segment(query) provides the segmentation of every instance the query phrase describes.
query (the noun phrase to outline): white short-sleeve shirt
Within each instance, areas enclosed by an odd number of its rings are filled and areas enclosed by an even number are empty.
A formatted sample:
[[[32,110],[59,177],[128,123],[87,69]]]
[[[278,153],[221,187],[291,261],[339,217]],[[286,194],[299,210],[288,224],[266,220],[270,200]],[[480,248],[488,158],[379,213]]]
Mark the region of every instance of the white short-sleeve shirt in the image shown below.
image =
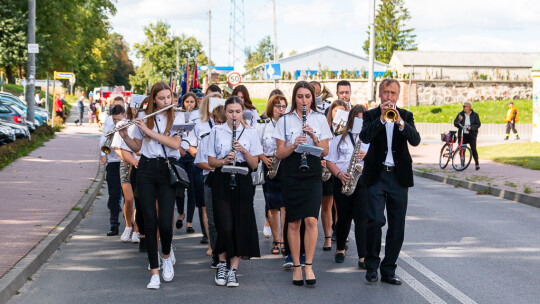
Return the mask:
[[[357,143],[359,139],[359,134],[351,134],[353,138],[354,144],[351,140],[349,135],[347,134],[345,139],[340,143],[342,135],[338,135],[332,139],[329,145],[329,152],[325,159],[332,162],[337,165],[337,166],[341,172],[347,172],[348,167],[354,151],[355,143]],[[360,150],[364,152],[367,152],[369,148],[369,144],[362,143]],[[364,164],[363,160],[358,160],[359,164],[363,166]]]
[[[302,134],[302,118],[295,112],[291,112],[281,117],[277,123],[273,136],[275,139],[279,139],[285,141],[285,146],[293,145],[296,138]],[[322,113],[310,111],[306,118],[306,122],[313,130],[319,141],[332,138],[332,133],[328,125],[326,118]],[[312,139],[307,135],[307,144],[312,145],[314,144]]]
[[[209,122],[206,122],[199,119],[196,122],[193,132],[192,132],[196,138],[197,142],[190,145],[197,147],[200,143],[202,134],[203,135],[209,133],[214,125],[213,119],[211,117]]]
[[[272,156],[276,149],[276,141],[273,135],[277,122],[272,119],[265,119],[263,120],[259,120],[255,128],[261,141],[263,149],[263,154],[266,156]]]
[[[261,119],[256,109],[247,109],[243,112],[245,113],[244,116],[248,112],[252,114],[251,115],[251,119],[247,119],[247,115],[246,117],[246,124],[247,122],[248,126],[255,127],[257,123],[257,120]],[[250,115],[251,114],[247,114],[248,115]]]
[[[133,138],[136,138],[142,141],[142,148],[141,146],[140,154],[148,158],[166,157],[170,157],[178,159],[180,158],[180,153],[178,149],[173,149],[167,146],[163,145],[165,149],[167,155],[164,155],[162,144],[155,140],[156,139],[146,138],[143,132],[137,127],[133,132]],[[155,118],[155,123],[153,131],[158,132],[157,127],[158,125],[162,135],[165,130],[167,124],[167,120],[166,113],[161,113],[154,116]],[[179,124],[184,123],[183,119],[183,115],[177,115],[180,113],[176,112],[175,115],[175,123]],[[142,117],[146,115],[145,113],[139,113],[137,117]],[[171,132],[170,137],[178,136],[178,134]]]
[[[218,125],[213,128],[209,136],[208,148],[204,151],[210,156],[219,159],[223,159],[231,151],[232,137],[232,131],[226,123],[222,125]],[[240,124],[236,131],[236,138],[245,149],[253,156],[257,156],[264,153],[259,138],[255,129],[250,127],[245,128]],[[237,162],[244,162],[246,161],[241,152],[236,153],[237,158]]]
[[[118,131],[114,136],[112,142],[111,147],[116,148],[118,148],[127,151],[131,153],[135,159],[139,160],[140,156],[135,153],[132,152],[132,151],[127,145],[124,140],[119,134]],[[133,136],[133,132],[136,127],[135,125],[132,125],[128,127],[128,133],[131,138]]]
[[[202,134],[201,133],[201,138],[199,144],[197,153],[194,162],[195,164],[204,163],[208,163],[208,153],[207,148],[208,150],[208,144],[210,136],[210,132]],[[210,171],[208,170],[203,169],[203,175],[207,175]]]

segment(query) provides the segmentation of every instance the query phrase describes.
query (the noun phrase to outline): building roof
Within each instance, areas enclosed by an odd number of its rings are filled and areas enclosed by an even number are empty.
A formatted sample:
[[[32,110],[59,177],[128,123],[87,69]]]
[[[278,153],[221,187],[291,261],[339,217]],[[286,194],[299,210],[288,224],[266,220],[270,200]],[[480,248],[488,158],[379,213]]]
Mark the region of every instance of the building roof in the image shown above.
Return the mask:
[[[540,53],[532,53],[520,52],[516,53],[506,52],[450,52],[428,51],[394,51],[392,58],[396,57],[403,66],[435,66],[448,67],[452,66],[459,67],[503,67],[526,68],[531,68],[537,59],[540,57]]]
[[[293,61],[299,58],[317,54],[328,50],[336,51],[355,58],[368,61],[369,59],[368,57],[356,55],[352,53],[347,52],[330,46],[324,46],[312,50],[300,53],[290,56],[282,58],[279,59],[278,62],[283,63],[291,61]],[[381,62],[375,60],[375,63],[386,66],[388,66],[388,64]]]

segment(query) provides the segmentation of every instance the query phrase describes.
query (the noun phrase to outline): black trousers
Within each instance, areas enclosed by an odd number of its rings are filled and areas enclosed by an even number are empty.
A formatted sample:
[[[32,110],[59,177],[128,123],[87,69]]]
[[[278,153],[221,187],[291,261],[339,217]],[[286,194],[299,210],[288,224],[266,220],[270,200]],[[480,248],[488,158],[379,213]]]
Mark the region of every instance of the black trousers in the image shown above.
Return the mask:
[[[170,180],[169,171],[166,162],[164,158],[147,158],[143,155],[139,162],[137,174],[137,188],[140,200],[140,204],[144,219],[144,232],[146,240],[148,257],[151,269],[157,269],[159,266],[158,261],[157,232],[159,228],[162,251],[164,255],[168,255],[170,252],[173,234],[172,223],[174,213],[175,197],[176,189],[169,184]],[[156,208],[156,198],[159,210],[159,218]]]
[[[478,166],[479,163],[478,158],[478,154],[476,146],[476,137],[471,135],[472,134],[464,134],[463,136],[463,140],[465,144],[469,144],[470,147],[472,151],[472,155],[476,166]]]
[[[361,187],[359,182],[354,192],[349,197],[341,193],[342,183],[337,177],[334,181],[334,201],[336,205],[338,218],[336,226],[337,250],[345,250],[346,242],[351,226],[352,219],[355,223],[355,235],[358,257],[362,258],[366,256],[366,235],[367,219],[366,210],[367,192],[365,187]]]
[[[121,206],[122,192],[119,169],[120,171],[120,162],[111,162],[106,165],[106,178],[109,196],[107,205],[110,212],[110,227],[119,227],[119,214],[121,211]]]
[[[144,235],[144,220],[141,203],[140,200],[137,187],[136,182],[137,169],[136,168],[132,166],[131,169],[130,182],[133,190],[134,196],[135,207],[136,209],[135,220],[137,224],[139,231],[140,235]]]
[[[367,208],[366,256],[365,261],[368,271],[375,271],[380,267],[381,276],[395,275],[396,263],[404,240],[405,220],[408,198],[408,188],[400,185],[395,172],[382,171],[378,180],[367,188],[368,195]],[[385,206],[387,211],[388,221],[388,228],[386,237],[385,256],[381,263],[379,255],[381,248],[382,228],[386,222],[384,212]]]
[[[506,129],[506,134],[509,135],[511,130],[515,134],[519,133],[518,132],[515,127],[515,121],[514,123],[510,122],[507,122]]]

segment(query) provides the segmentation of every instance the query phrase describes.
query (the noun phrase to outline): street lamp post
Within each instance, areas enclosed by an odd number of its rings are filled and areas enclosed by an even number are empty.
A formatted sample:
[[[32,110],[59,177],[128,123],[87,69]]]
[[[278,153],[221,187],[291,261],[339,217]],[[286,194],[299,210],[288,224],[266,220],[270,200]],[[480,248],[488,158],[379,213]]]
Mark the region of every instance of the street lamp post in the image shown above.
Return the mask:
[[[35,119],[35,65],[35,53],[31,52],[28,52],[27,75],[27,92],[26,96],[27,108],[27,114],[26,120],[33,124]],[[35,44],[35,24],[36,2],[35,0],[28,0],[28,44]]]

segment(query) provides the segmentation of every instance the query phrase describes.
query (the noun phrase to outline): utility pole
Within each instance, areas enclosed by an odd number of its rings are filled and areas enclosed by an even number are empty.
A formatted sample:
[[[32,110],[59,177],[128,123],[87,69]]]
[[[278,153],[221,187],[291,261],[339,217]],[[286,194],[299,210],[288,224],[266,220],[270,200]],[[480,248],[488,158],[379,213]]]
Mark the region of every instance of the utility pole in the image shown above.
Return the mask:
[[[375,0],[370,0],[370,34],[369,57],[369,61],[368,84],[368,102],[375,101],[374,86],[374,69],[375,47]]]
[[[274,35],[274,63],[277,63],[278,58],[277,51],[277,35],[276,16],[276,5],[275,0],[273,0],[273,17]],[[276,90],[277,86],[277,81],[278,80],[274,79],[274,87]]]
[[[26,96],[27,106],[27,121],[34,124],[35,118],[35,54],[28,51],[27,76],[27,85],[28,87]],[[35,0],[28,0],[28,44],[35,44],[35,24],[36,2]]]
[[[176,72],[179,73],[179,43],[177,39],[176,42]]]
[[[209,44],[208,42],[209,48],[209,52],[207,68],[208,78],[208,84],[211,85],[212,83],[212,74],[211,69],[212,71],[211,56],[211,11],[210,9],[208,14],[209,18]]]
[[[47,72],[47,80],[45,96],[45,105],[47,113],[49,113],[49,102],[48,98],[49,92],[49,76]]]
[[[0,92],[3,92],[3,71],[0,71]]]

